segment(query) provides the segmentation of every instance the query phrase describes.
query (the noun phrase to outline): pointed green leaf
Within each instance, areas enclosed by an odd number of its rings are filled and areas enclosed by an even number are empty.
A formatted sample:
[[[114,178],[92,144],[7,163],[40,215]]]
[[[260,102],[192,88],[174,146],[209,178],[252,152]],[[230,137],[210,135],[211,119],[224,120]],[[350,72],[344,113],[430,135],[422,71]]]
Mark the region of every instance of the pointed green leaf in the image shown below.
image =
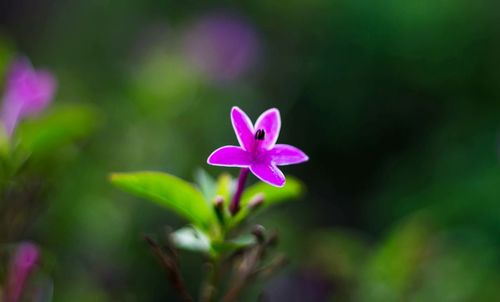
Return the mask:
[[[205,231],[214,231],[214,228],[217,224],[216,218],[213,209],[209,207],[202,194],[191,184],[181,179],[166,173],[156,172],[137,172],[133,173],[115,173],[111,175],[111,182],[118,187],[136,196],[148,199],[174,212]]]

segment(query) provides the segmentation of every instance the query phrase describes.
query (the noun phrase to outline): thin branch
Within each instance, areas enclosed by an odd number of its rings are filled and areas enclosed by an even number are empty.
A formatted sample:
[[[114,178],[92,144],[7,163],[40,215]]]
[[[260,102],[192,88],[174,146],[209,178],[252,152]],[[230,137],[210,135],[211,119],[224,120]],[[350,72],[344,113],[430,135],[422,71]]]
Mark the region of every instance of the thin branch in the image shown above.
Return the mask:
[[[272,262],[265,266],[258,269],[257,269],[253,272],[251,277],[263,277],[265,278],[270,276],[277,272],[277,271],[281,269],[289,263],[289,260],[283,255],[278,255],[277,257],[272,260]]]
[[[247,285],[252,278],[256,276],[257,267],[264,256],[267,248],[276,244],[277,240],[277,233],[275,232],[271,234],[268,238],[265,238],[263,230],[261,226],[256,226],[252,232],[254,236],[256,236],[258,243],[253,247],[246,251],[240,264],[238,269],[238,273],[235,277],[234,281],[225,295],[222,300],[222,302],[231,302],[236,301],[246,285]]]
[[[171,283],[178,293],[180,297],[183,302],[192,302],[194,301],[187,289],[184,281],[182,277],[178,266],[176,261],[171,256],[167,255],[157,243],[150,237],[145,235],[144,238],[148,244],[152,251],[164,268],[167,273],[169,279]]]

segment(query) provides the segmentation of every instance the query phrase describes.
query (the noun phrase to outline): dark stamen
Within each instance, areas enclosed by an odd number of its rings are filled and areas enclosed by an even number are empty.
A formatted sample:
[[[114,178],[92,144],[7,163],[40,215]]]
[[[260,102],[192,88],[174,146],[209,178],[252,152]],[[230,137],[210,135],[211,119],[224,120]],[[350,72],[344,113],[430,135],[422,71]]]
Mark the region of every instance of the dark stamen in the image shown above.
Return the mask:
[[[255,134],[255,139],[258,140],[264,140],[265,136],[265,131],[262,129],[258,129]]]

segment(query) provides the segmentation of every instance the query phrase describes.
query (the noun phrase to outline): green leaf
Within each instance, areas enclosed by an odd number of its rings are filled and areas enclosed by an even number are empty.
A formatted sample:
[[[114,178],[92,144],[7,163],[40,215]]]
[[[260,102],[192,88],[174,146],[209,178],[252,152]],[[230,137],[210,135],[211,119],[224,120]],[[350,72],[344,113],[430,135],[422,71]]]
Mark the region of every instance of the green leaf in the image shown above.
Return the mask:
[[[66,106],[55,109],[39,118],[28,120],[22,123],[16,131],[16,137],[19,141],[22,149],[36,156],[41,156],[50,154],[55,150],[59,148],[72,143],[79,139],[83,138],[93,131],[97,123],[97,113],[92,107],[79,105],[73,105],[71,106]]]
[[[249,201],[256,195],[260,193],[264,195],[264,201],[261,208],[266,208],[280,203],[285,201],[294,199],[299,197],[303,191],[303,187],[302,183],[298,180],[292,177],[287,177],[286,183],[284,187],[280,188],[272,186],[266,183],[260,182],[246,189],[242,197],[241,204],[242,208],[247,206]]]
[[[256,243],[256,240],[254,236],[249,234],[245,234],[243,235],[231,240],[223,242],[215,242],[213,243],[213,247],[215,251],[220,253],[223,252],[229,252],[237,250],[243,248],[247,247]]]
[[[201,231],[195,227],[188,226],[180,229],[171,234],[171,238],[176,247],[182,249],[194,251],[201,252],[209,253],[211,249],[210,239]]]
[[[154,202],[174,212],[205,231],[211,231],[213,236],[216,231],[217,222],[214,211],[208,204],[201,193],[191,184],[181,179],[166,173],[156,172],[135,172],[133,173],[115,173],[111,175],[111,182],[116,186],[136,196],[145,198]]]
[[[203,169],[202,170],[201,168],[196,171],[195,176],[196,183],[197,183],[206,200],[210,202],[214,199],[216,192],[216,183],[214,179]]]
[[[303,191],[303,186],[301,182],[292,177],[288,177],[285,186],[280,188],[272,186],[262,182],[256,184],[247,188],[243,194],[241,201],[241,209],[236,216],[230,218],[230,220],[227,225],[229,230],[237,226],[242,222],[253,212],[248,206],[249,202],[258,194],[262,194],[264,198],[263,203],[259,206],[259,210],[299,197]]]
[[[362,287],[360,292],[366,297],[363,300],[369,299],[375,301],[387,301],[387,297],[391,297],[390,301],[401,301],[405,300],[406,295],[412,288],[415,283],[422,268],[423,263],[428,260],[426,254],[431,239],[430,235],[434,232],[432,220],[428,215],[423,212],[418,212],[397,226],[376,251],[369,261],[364,266],[365,270],[361,275],[361,281]]]
[[[231,196],[233,189],[232,190],[233,182],[232,176],[226,173],[223,173],[218,177],[216,187],[216,195],[222,196],[226,205],[229,205]]]

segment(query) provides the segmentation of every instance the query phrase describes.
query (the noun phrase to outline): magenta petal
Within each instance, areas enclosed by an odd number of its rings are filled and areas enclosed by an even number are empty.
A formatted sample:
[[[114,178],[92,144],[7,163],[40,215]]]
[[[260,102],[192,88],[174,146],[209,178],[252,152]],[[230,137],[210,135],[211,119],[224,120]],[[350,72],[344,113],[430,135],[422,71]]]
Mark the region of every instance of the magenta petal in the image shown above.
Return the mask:
[[[52,101],[57,85],[55,77],[49,71],[43,70],[35,70],[27,58],[22,57],[15,60],[11,66],[8,74],[1,112],[1,118],[9,135],[12,135],[19,120],[27,116],[36,114],[43,110]]]
[[[6,131],[9,137],[12,136],[17,124],[23,107],[23,103],[15,100],[8,96],[3,99],[3,104],[2,109],[0,113],[0,120],[2,121]]]
[[[285,165],[296,164],[304,162],[309,159],[307,155],[299,149],[293,146],[284,144],[276,144],[273,149],[269,150],[268,154],[269,154],[273,163],[277,165]]]
[[[283,187],[285,183],[285,177],[283,173],[277,167],[270,163],[258,163],[250,165],[250,169],[253,174],[261,180],[271,185],[279,187]]]
[[[231,116],[232,124],[238,140],[242,148],[248,151],[252,150],[254,139],[254,131],[253,126],[249,117],[239,108],[235,106],[231,111]]]
[[[280,130],[281,124],[280,114],[278,109],[273,108],[266,111],[260,115],[255,124],[255,130],[262,129],[265,131],[265,138],[261,146],[265,149],[269,150],[274,146],[278,138]]]
[[[6,297],[7,297],[6,301],[19,301],[26,283],[35,266],[39,260],[40,254],[38,247],[33,244],[28,242],[29,243],[23,243],[17,248],[14,256],[10,263],[8,281],[7,279]]]
[[[223,147],[216,149],[209,157],[207,161],[208,164],[219,166],[242,167],[248,167],[251,162],[251,156],[248,152],[237,146],[223,146]]]
[[[55,93],[56,88],[57,84],[56,80],[52,73],[45,70],[41,70],[36,72],[30,82],[27,78],[23,88],[26,90],[24,93],[25,104],[22,111],[22,115],[25,116],[36,114],[46,108],[52,100]]]

